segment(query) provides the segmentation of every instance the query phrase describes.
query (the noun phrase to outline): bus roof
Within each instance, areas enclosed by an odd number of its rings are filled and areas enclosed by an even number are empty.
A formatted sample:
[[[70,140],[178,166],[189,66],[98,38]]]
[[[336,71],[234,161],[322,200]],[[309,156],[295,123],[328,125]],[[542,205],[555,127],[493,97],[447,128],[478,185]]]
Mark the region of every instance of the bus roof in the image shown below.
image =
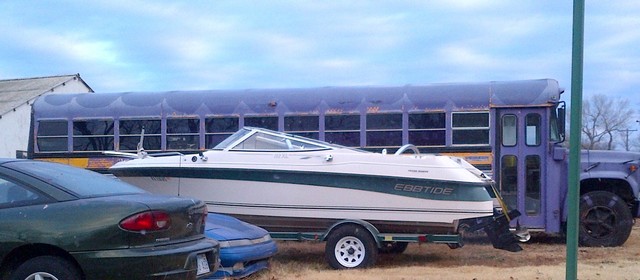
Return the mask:
[[[474,83],[450,83],[416,86],[410,85],[398,87],[336,87],[272,89],[221,90],[149,92],[93,93],[63,94],[50,93],[42,96],[34,102],[33,109],[35,118],[88,118],[111,117],[115,118],[131,116],[142,117],[158,117],[164,115],[184,116],[189,115],[265,115],[282,113],[313,114],[320,112],[333,113],[403,111],[452,111],[487,110],[491,107],[520,107],[551,106],[559,102],[562,89],[558,87],[558,81],[551,79]]]

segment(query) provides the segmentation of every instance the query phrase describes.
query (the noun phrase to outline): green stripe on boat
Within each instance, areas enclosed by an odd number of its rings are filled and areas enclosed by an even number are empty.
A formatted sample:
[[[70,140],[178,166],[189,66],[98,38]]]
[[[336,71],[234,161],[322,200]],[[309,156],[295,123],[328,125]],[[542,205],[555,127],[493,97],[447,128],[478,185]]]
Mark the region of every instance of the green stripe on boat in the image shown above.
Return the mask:
[[[112,169],[112,173],[119,177],[165,177],[169,174],[176,178],[213,179],[263,182],[321,186],[368,191],[412,197],[424,199],[459,201],[492,201],[491,197],[487,190],[489,183],[468,183],[439,180],[417,179],[370,175],[333,173],[268,170],[215,168],[147,167],[142,168]]]

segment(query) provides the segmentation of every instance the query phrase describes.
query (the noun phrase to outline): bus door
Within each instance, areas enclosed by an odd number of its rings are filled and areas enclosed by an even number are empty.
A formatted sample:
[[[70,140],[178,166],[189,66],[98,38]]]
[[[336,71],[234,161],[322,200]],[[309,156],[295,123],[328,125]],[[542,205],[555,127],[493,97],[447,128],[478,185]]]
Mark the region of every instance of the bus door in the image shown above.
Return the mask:
[[[545,188],[541,185],[544,181],[545,171],[544,158],[546,154],[548,133],[542,133],[548,129],[548,123],[542,119],[546,116],[544,108],[521,108],[517,109],[498,109],[496,124],[498,128],[496,137],[494,174],[499,190],[509,209],[518,209],[522,215],[517,219],[519,224],[528,228],[545,228],[544,206],[546,206],[543,198]]]

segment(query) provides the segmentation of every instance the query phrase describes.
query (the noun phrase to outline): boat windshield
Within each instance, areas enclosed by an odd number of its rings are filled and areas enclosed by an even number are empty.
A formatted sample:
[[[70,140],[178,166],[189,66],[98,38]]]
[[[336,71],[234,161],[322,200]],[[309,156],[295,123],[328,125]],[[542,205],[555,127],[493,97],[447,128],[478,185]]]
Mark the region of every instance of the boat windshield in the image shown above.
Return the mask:
[[[251,130],[243,128],[233,134],[214,147],[213,150],[223,150],[227,148],[231,145],[238,141],[240,139],[245,137],[245,135],[250,134]]]
[[[215,150],[245,150],[290,151],[298,151],[321,150],[341,148],[347,148],[342,146],[332,144],[317,140],[265,129],[244,127],[213,148]]]
[[[276,150],[281,151],[290,151],[311,150],[328,149],[329,147],[317,145],[313,143],[304,141],[301,139],[296,139],[275,134],[270,134],[259,131],[256,132],[236,145],[231,148],[231,150],[267,150],[272,151]]]

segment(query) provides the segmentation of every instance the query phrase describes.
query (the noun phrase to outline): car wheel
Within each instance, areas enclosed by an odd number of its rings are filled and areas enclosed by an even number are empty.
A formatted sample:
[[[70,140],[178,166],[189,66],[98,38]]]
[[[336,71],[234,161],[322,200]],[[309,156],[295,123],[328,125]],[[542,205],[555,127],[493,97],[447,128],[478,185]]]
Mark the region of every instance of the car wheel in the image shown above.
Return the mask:
[[[582,195],[580,201],[580,215],[579,240],[581,245],[591,247],[613,247],[622,245],[629,237],[633,224],[633,219],[630,211],[626,203],[618,196],[610,192],[604,191],[594,191]]]
[[[361,268],[373,266],[376,260],[378,251],[377,246],[370,232],[360,226],[352,225],[344,225],[333,231],[328,237],[325,249],[325,256],[329,264],[335,269],[356,268]]]
[[[11,278],[13,280],[80,280],[80,274],[74,264],[62,258],[53,256],[40,256],[28,260],[17,267]]]

